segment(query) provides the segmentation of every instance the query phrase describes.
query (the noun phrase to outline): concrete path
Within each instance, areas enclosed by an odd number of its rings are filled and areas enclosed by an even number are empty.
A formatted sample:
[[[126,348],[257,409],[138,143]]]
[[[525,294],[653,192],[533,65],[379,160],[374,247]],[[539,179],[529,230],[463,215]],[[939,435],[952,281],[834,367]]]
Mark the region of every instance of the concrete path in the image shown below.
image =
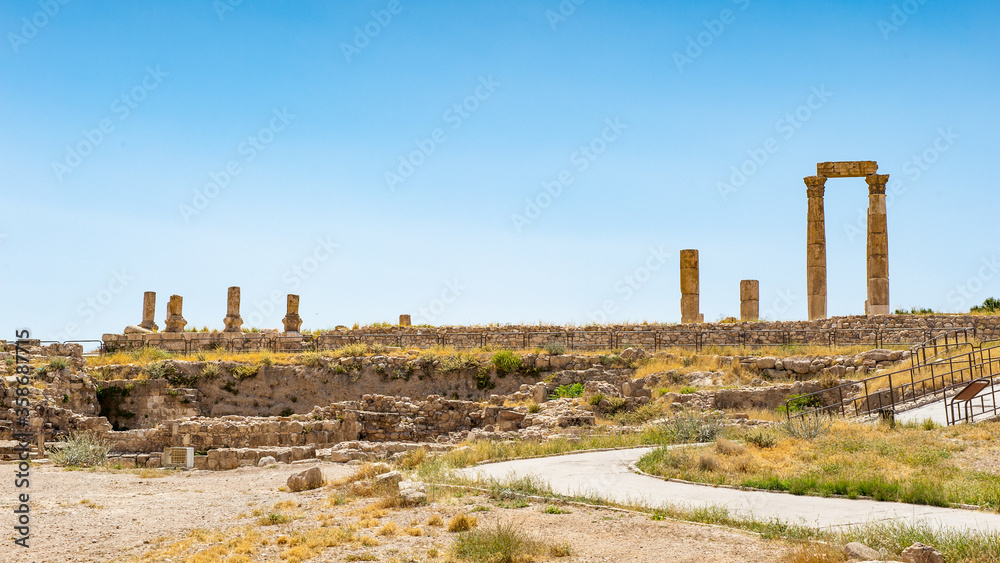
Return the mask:
[[[579,494],[593,495],[624,503],[633,502],[654,508],[669,505],[689,507],[718,506],[727,508],[732,515],[768,520],[777,519],[790,523],[825,529],[885,520],[902,520],[914,523],[925,522],[933,527],[965,530],[1000,531],[1000,514],[951,509],[901,503],[802,496],[771,492],[756,492],[670,482],[634,473],[627,467],[652,448],[634,449],[588,453],[487,464],[462,470],[464,475],[485,480],[505,481],[511,478],[533,475],[548,483],[555,492],[566,495]]]
[[[946,401],[942,399],[918,407],[895,413],[896,422],[911,422],[920,423],[927,419],[931,419],[940,426],[947,426]],[[988,387],[969,403],[969,412],[975,422],[980,421],[987,417],[993,416],[994,410],[992,395]],[[965,406],[961,404],[955,407],[954,415],[957,423],[964,423]]]

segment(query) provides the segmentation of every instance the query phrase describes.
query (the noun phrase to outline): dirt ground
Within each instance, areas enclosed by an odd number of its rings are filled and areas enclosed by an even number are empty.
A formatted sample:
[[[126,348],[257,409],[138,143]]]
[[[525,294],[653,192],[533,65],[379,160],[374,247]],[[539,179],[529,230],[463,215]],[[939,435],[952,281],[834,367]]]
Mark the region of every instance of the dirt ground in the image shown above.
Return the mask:
[[[571,555],[551,560],[570,562],[743,562],[779,560],[790,549],[786,544],[761,540],[756,536],[722,528],[667,520],[655,521],[643,515],[566,505],[567,514],[543,513],[544,505],[493,501],[481,496],[462,494],[416,508],[364,511],[374,501],[362,498],[335,505],[329,488],[299,493],[279,492],[289,475],[314,465],[283,465],[222,471],[163,472],[165,477],[145,478],[133,472],[69,471],[49,466],[32,467],[30,550],[14,546],[12,533],[15,465],[0,463],[0,474],[11,474],[0,479],[0,511],[5,519],[0,561],[7,563],[65,563],[69,562],[188,561],[201,545],[169,552],[196,529],[222,532],[213,538],[198,536],[204,547],[219,547],[253,535],[256,549],[233,559],[204,552],[198,561],[296,561],[294,554],[285,548],[288,537],[324,526],[353,527],[365,541],[325,548],[302,560],[321,562],[369,560],[390,562],[445,561],[456,534],[448,532],[445,526],[428,524],[437,515],[445,522],[463,511],[477,517],[481,527],[497,520],[517,522],[541,541],[570,545]],[[318,463],[329,481],[351,474],[355,468],[344,464]],[[290,522],[271,525],[261,523],[261,514],[288,514]],[[398,526],[398,533],[385,533],[390,521]]]

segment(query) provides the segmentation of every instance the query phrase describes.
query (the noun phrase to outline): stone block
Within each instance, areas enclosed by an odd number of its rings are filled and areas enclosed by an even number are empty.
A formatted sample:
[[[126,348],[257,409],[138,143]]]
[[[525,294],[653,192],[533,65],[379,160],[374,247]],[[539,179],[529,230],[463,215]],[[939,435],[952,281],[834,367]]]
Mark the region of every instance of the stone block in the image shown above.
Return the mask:
[[[876,161],[841,161],[839,162],[825,162],[817,164],[817,175],[829,178],[864,177],[877,173],[878,166]]]

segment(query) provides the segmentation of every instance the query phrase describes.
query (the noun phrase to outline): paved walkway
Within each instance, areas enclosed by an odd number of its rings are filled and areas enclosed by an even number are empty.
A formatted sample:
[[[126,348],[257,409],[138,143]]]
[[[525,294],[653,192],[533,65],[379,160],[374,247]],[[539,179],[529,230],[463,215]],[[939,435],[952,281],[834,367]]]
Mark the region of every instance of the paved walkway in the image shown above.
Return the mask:
[[[940,426],[947,426],[946,401],[942,399],[915,408],[895,413],[896,422],[910,422],[921,423],[927,419],[931,419]],[[993,397],[988,388],[969,403],[969,411],[975,422],[981,421],[985,418],[992,416],[994,412]],[[965,414],[964,404],[958,404],[955,409],[954,414],[957,423],[963,423]]]
[[[800,496],[782,493],[747,491],[670,482],[633,473],[628,467],[652,448],[586,453],[488,464],[462,470],[464,475],[503,481],[513,477],[536,476],[548,483],[555,492],[568,495],[585,494],[600,496],[619,502],[636,502],[654,508],[668,504],[687,507],[718,506],[727,508],[733,516],[753,517],[763,520],[779,519],[786,522],[820,528],[834,528],[877,521],[902,520],[915,523],[925,522],[936,528],[1000,531],[1000,514],[934,507],[901,503]]]

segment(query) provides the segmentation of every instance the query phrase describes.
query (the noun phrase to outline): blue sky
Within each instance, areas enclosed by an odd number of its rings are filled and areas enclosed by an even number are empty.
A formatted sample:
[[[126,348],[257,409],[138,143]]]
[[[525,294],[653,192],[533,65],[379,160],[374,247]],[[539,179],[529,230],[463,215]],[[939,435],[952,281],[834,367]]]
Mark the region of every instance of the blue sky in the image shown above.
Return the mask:
[[[762,314],[773,319],[805,319],[805,184],[818,161],[876,160],[889,178],[890,305],[959,312],[1000,291],[997,239],[989,213],[1000,201],[995,185],[1000,65],[1000,8],[987,1],[701,2],[308,2],[88,2],[6,1],[0,7],[0,210],[0,339],[25,326],[41,339],[89,339],[140,322],[142,291],[158,292],[156,320],[162,326],[169,294],[184,295],[184,317],[193,325],[222,329],[227,286],[241,285],[246,325],[280,327],[286,293],[300,293],[304,329],[394,320],[402,313],[434,325],[497,322],[679,321],[679,249],[701,250],[701,309],[708,321],[739,313],[739,280],[760,279]],[[826,201],[830,315],[861,314],[865,297],[865,182],[859,178],[828,181]]]

